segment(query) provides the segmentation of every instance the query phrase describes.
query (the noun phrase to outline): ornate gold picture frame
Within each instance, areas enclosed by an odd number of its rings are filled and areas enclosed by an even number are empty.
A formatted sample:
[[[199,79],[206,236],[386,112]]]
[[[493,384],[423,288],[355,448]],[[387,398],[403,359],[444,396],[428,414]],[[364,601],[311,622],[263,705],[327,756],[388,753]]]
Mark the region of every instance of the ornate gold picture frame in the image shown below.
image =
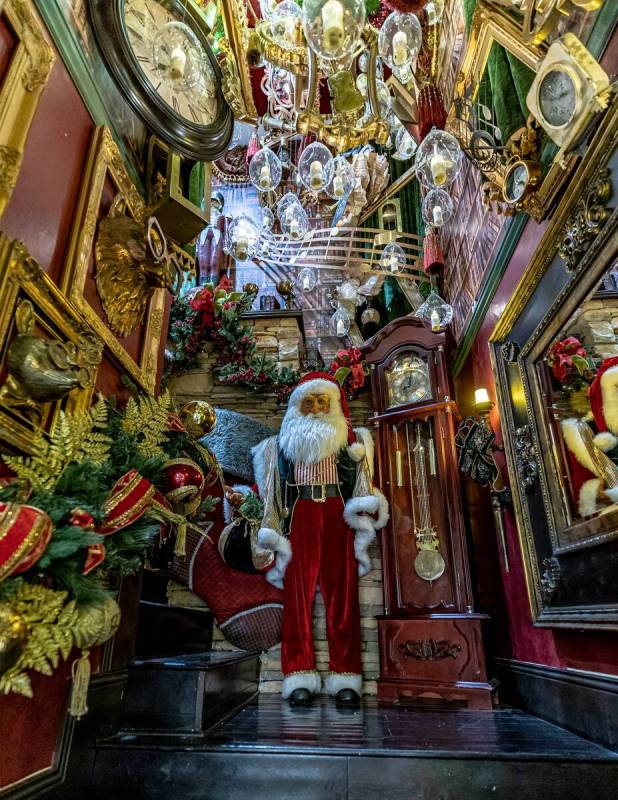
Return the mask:
[[[0,450],[4,452],[31,452],[35,423],[46,431],[61,409],[79,411],[89,407],[104,345],[84,321],[78,311],[65,297],[18,240],[10,240],[5,234],[0,233],[0,344]],[[63,396],[53,401],[37,401],[35,396],[47,392]],[[20,322],[26,314],[30,330],[25,336]],[[73,376],[78,376],[80,384],[69,390],[69,384],[76,383]],[[16,349],[16,336],[22,332],[20,346]],[[11,369],[16,360],[19,367]]]
[[[32,0],[0,0],[0,15],[5,16],[18,42],[5,75],[0,80],[0,219],[5,210],[17,181],[22,160],[26,139],[43,90],[50,74],[55,57],[53,49],[44,38],[44,29],[35,11]]]
[[[120,195],[130,216],[139,221],[145,221],[146,211],[144,201],[129,176],[118,148],[108,128],[102,126],[95,129],[87,160],[82,188],[79,197],[62,279],[61,288],[104,342],[106,347],[122,369],[145,391],[152,394],[156,388],[158,360],[162,340],[166,293],[164,289],[154,289],[147,307],[143,325],[139,333],[138,352],[131,354],[121,339],[111,329],[103,312],[95,307],[89,297],[95,298],[93,253],[98,221],[103,214],[102,207],[105,194]]]

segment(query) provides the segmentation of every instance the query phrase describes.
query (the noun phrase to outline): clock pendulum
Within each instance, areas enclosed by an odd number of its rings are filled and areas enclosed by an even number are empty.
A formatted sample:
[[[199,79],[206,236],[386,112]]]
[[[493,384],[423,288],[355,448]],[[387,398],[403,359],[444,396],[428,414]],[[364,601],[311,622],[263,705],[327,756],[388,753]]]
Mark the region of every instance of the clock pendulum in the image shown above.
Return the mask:
[[[406,435],[408,451],[408,463],[410,478],[410,491],[414,530],[418,552],[414,562],[414,568],[416,573],[421,579],[432,582],[438,579],[445,573],[445,562],[439,550],[439,542],[435,528],[431,521],[431,513],[425,460],[426,456],[426,449],[422,442],[421,434],[422,426],[420,422],[415,422],[416,432],[416,442],[412,451],[410,445],[409,424],[406,420]],[[415,466],[418,510],[418,521],[416,515],[413,488],[411,453],[413,453]]]
[[[403,465],[402,452],[399,448],[398,433],[398,429],[396,425],[392,425],[392,429],[395,437],[395,454],[396,476],[397,486],[400,488],[405,485],[403,475]]]

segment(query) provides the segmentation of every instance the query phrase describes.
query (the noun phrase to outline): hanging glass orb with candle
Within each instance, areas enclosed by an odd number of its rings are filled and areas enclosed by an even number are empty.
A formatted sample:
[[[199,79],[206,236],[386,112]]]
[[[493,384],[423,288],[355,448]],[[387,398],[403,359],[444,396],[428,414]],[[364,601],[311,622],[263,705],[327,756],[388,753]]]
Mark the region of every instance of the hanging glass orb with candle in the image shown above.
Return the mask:
[[[187,24],[180,22],[169,22],[158,29],[153,40],[152,53],[152,58],[156,73],[161,81],[176,92],[185,92],[196,86],[204,73],[205,65],[209,64],[207,55],[198,38]]]
[[[303,238],[309,230],[309,219],[305,211],[298,202],[288,205],[280,216],[281,232],[292,240],[297,241]]]
[[[433,227],[440,227],[446,224],[452,218],[454,209],[452,200],[448,193],[442,189],[431,189],[424,198],[422,204],[422,217],[426,224]]]
[[[260,209],[262,226],[262,231],[271,231],[273,227],[275,218],[273,212],[269,208],[264,206]]]
[[[292,0],[284,0],[278,4],[269,17],[270,25],[270,32],[274,41],[285,50],[292,50],[302,44],[302,34],[301,30],[302,20],[302,13],[300,7]]]
[[[300,207],[302,209],[298,196],[292,192],[288,192],[280,198],[275,208],[277,217],[280,223],[283,223],[283,217],[288,208],[293,205]]]
[[[417,174],[426,186],[434,188],[446,187],[451,184],[459,172],[462,154],[460,146],[456,138],[442,129],[433,128],[423,140],[416,151],[415,158],[415,166]]]
[[[281,180],[282,172],[282,166],[280,160],[276,154],[268,148],[262,148],[255,153],[252,158],[249,165],[249,177],[253,185],[261,192],[271,191],[278,186]]]
[[[426,300],[415,312],[414,316],[422,321],[425,326],[436,333],[443,331],[451,323],[453,316],[453,308],[432,289]]]
[[[238,262],[244,262],[255,257],[260,236],[260,232],[257,226],[251,218],[246,215],[241,215],[231,220],[229,224],[226,233],[226,238],[224,244],[224,250]]]
[[[445,7],[445,0],[429,0],[426,4],[424,10],[427,23],[429,26],[433,26],[439,23],[443,15]]]
[[[319,57],[328,60],[340,60],[351,55],[360,40],[365,21],[366,12],[364,0],[304,0],[302,13],[303,25],[306,38],[309,45]]]
[[[341,156],[336,156],[331,162],[326,171],[326,183],[325,190],[328,195],[335,199],[340,199],[350,194],[354,187],[355,183],[355,175],[351,163]]]
[[[298,162],[298,174],[304,186],[314,192],[322,191],[326,187],[328,180],[328,172],[331,167],[333,159],[331,152],[325,145],[319,142],[314,142],[306,147],[303,151]]]
[[[329,324],[329,330],[332,336],[336,336],[341,338],[346,336],[349,332],[351,323],[350,317],[346,311],[340,306],[339,306],[330,319]]]
[[[380,262],[381,267],[383,270],[394,274],[399,272],[405,268],[406,264],[406,257],[403,248],[395,242],[389,242],[384,248],[381,255]]]
[[[317,275],[314,269],[307,267],[300,270],[298,274],[296,283],[303,292],[307,293],[313,291],[317,284]]]
[[[385,20],[380,30],[378,40],[378,48],[380,56],[402,83],[407,84],[412,78],[412,64],[420,50],[422,42],[422,29],[419,21],[415,14],[392,12]]]

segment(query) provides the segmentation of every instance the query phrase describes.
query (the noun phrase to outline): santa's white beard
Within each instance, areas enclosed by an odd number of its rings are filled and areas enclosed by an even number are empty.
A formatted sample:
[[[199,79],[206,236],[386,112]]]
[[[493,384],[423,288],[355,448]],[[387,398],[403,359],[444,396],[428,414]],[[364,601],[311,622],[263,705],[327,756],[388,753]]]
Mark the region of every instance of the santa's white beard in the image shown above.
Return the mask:
[[[348,423],[345,417],[339,409],[324,413],[303,415],[298,408],[293,406],[288,408],[281,425],[279,440],[281,449],[286,458],[294,463],[316,463],[340,451],[348,442]]]

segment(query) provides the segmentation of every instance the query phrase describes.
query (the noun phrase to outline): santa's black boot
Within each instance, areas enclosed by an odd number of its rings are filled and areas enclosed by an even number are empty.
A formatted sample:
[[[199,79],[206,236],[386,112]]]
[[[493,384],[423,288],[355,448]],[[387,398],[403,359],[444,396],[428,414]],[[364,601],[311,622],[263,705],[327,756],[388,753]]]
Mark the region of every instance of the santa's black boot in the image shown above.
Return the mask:
[[[356,691],[350,688],[344,688],[337,692],[335,696],[335,700],[337,707],[346,708],[358,708],[360,704],[360,696]]]
[[[290,694],[289,701],[291,706],[300,707],[304,707],[311,706],[313,702],[313,695],[308,689],[302,688],[297,688]]]

